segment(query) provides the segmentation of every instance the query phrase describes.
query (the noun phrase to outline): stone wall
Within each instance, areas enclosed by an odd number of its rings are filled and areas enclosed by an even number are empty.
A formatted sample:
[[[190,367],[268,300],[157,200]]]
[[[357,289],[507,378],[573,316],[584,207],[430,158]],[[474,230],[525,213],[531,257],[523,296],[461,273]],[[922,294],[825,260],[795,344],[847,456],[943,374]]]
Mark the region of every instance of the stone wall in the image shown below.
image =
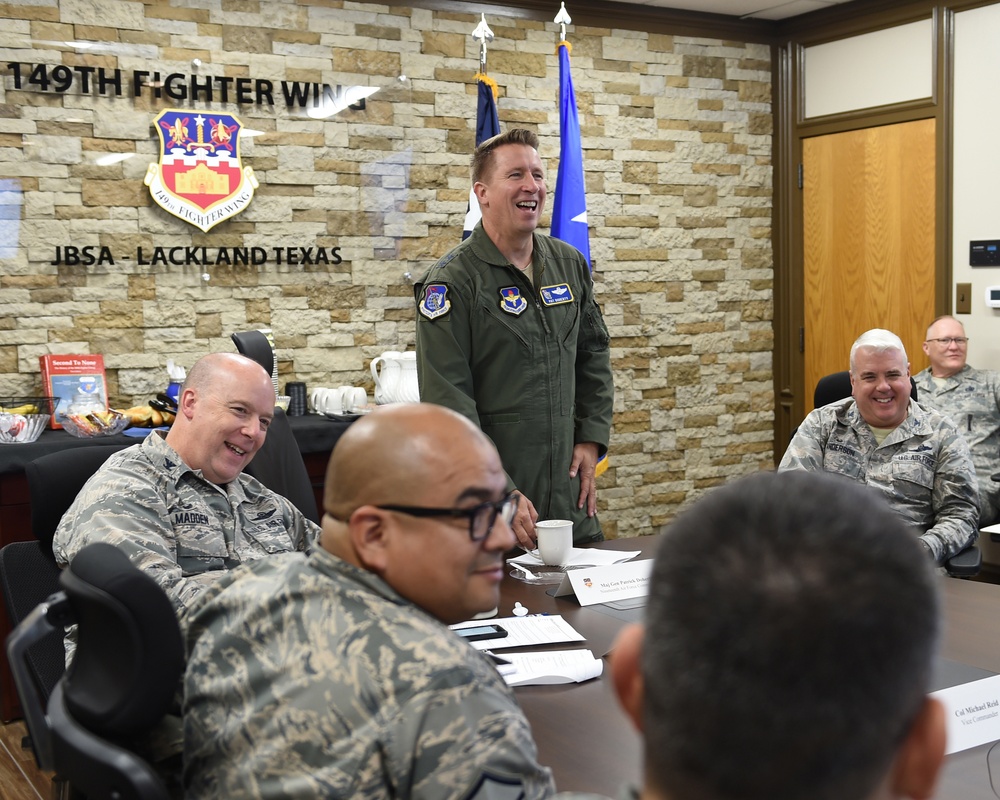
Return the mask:
[[[424,9],[346,2],[39,0],[30,4],[0,5],[0,62],[112,70],[382,87],[361,109],[318,121],[287,105],[171,100],[142,85],[139,97],[100,96],[75,84],[65,92],[14,85],[12,69],[4,65],[0,103],[0,395],[38,391],[38,354],[50,352],[103,352],[112,394],[121,405],[146,399],[165,385],[167,357],[188,365],[204,351],[232,349],[229,332],[271,326],[277,340],[282,380],[304,380],[309,385],[372,384],[367,365],[380,351],[413,347],[415,314],[408,275],[418,275],[459,240],[468,194],[468,159],[474,140],[478,47],[470,35],[477,17]],[[762,45],[571,25],[573,78],[580,112],[596,290],[611,331],[616,390],[611,469],[601,478],[600,505],[609,535],[650,534],[702,489],[772,464],[771,51]],[[151,120],[168,106],[237,114],[257,135],[242,142],[242,158],[260,180],[248,210],[204,233],[154,205],[142,179],[159,146]],[[500,125],[530,127],[538,131],[553,196],[559,146],[557,28],[552,24],[488,14],[496,38],[488,50],[488,73],[500,86]],[[269,262],[256,266],[145,263],[158,247],[222,248],[340,248],[341,264]],[[52,264],[58,247],[106,247],[114,263]]]

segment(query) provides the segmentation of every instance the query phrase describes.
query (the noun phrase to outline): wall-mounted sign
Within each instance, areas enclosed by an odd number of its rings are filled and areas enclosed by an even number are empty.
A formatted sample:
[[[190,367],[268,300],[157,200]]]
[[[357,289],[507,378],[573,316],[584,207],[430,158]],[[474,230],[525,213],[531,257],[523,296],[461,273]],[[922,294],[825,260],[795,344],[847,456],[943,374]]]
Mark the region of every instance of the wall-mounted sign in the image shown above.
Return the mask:
[[[166,109],[153,122],[160,141],[159,164],[150,164],[144,180],[155,202],[170,213],[206,232],[217,224],[243,211],[250,203],[258,183],[251,168],[241,166],[239,140],[242,124],[238,118],[230,114],[206,113],[198,110]]]

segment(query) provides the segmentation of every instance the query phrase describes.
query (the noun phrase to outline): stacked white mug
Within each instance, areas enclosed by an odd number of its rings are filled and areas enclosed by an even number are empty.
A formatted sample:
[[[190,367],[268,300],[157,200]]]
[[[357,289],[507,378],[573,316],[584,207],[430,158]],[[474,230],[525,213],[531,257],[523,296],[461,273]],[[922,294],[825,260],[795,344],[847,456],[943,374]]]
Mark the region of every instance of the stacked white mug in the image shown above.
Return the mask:
[[[317,387],[310,394],[310,406],[315,413],[340,415],[356,413],[367,405],[368,401],[366,392],[362,387],[344,386],[334,388]]]

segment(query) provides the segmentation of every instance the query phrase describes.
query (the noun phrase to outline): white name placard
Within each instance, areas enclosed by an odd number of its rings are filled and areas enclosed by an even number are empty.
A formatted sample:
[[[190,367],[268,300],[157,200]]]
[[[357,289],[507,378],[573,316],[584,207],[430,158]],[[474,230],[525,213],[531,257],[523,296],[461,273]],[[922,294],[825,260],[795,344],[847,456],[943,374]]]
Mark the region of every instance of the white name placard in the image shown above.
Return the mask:
[[[930,695],[941,701],[946,708],[947,738],[946,753],[951,754],[1000,739],[1000,674],[934,692]]]
[[[561,583],[553,596],[575,595],[582,606],[647,596],[653,559],[647,559],[605,566],[574,569],[566,572]]]

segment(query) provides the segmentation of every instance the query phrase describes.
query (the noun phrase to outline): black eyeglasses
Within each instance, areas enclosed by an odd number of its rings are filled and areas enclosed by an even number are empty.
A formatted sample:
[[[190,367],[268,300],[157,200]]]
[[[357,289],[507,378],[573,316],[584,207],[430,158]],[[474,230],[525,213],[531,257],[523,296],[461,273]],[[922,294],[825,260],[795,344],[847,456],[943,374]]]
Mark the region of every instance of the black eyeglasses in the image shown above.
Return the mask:
[[[401,513],[415,517],[445,516],[455,518],[469,518],[469,538],[474,542],[482,541],[489,536],[499,515],[507,525],[511,524],[517,511],[520,495],[512,491],[498,501],[488,501],[468,509],[446,508],[436,508],[396,505],[378,505],[379,509]]]
[[[943,346],[946,347],[954,343],[960,346],[966,345],[969,340],[968,337],[944,337],[938,338],[929,339],[926,341],[938,343]]]

